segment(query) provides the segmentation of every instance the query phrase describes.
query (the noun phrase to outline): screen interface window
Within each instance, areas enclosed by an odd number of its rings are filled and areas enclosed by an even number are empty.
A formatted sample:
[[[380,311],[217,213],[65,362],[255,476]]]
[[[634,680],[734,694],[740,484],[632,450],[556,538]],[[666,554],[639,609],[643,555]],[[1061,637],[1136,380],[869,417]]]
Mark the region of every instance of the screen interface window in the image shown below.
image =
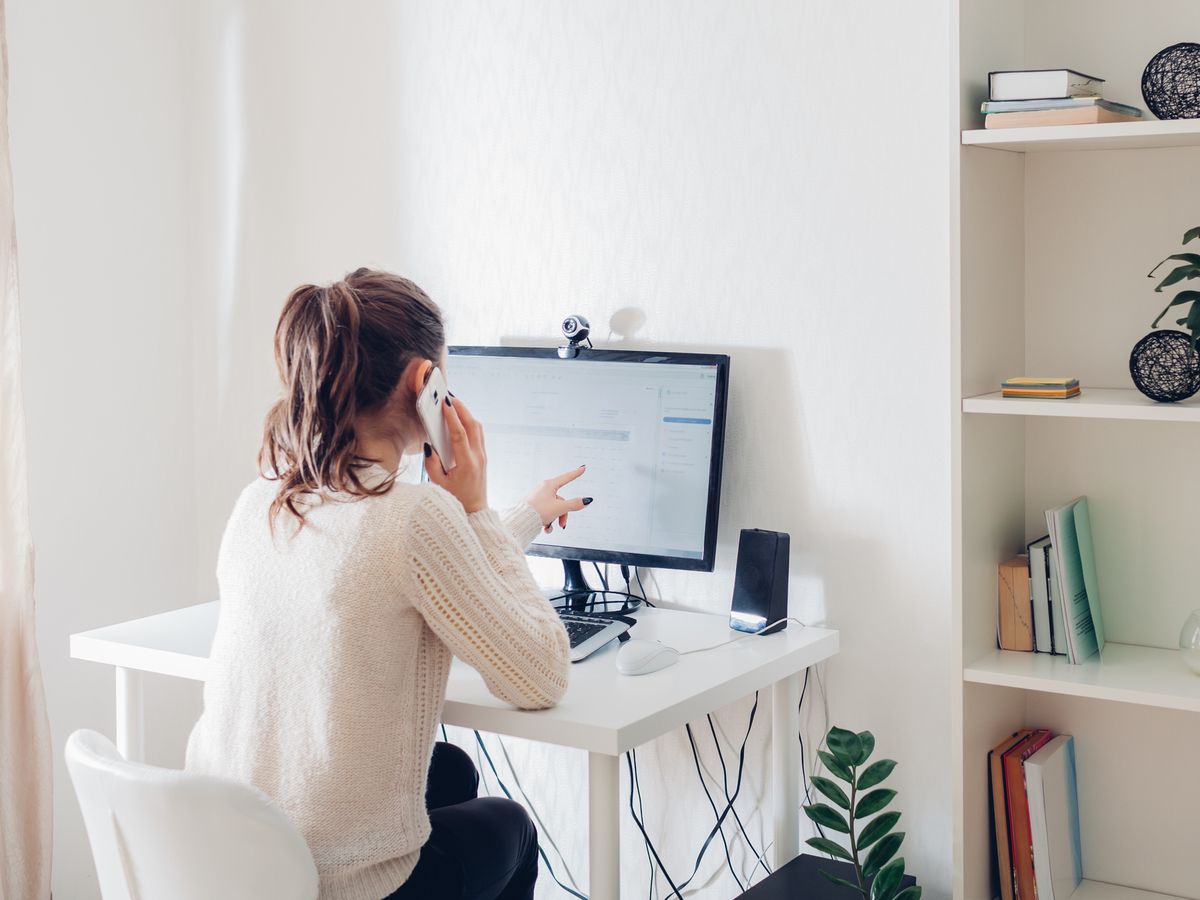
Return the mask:
[[[595,502],[583,512],[571,514],[566,528],[538,536],[535,544],[591,550],[702,559],[703,555],[717,380],[717,366],[453,355],[448,362],[448,380],[455,395],[462,398],[484,426],[487,447],[489,505],[500,510],[516,504],[542,479],[587,464],[586,473],[561,491],[563,496],[592,496]]]

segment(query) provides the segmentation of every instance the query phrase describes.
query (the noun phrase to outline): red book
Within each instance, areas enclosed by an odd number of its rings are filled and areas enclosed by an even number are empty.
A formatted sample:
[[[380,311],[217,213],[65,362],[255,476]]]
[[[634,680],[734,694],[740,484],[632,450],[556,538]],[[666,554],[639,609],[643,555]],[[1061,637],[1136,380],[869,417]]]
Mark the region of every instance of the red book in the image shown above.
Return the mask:
[[[1023,764],[1025,760],[1048,742],[1053,735],[1046,729],[1038,729],[1003,754],[1003,769],[1008,812],[1008,827],[1016,900],[1036,900],[1037,892],[1034,870],[1030,819]]]

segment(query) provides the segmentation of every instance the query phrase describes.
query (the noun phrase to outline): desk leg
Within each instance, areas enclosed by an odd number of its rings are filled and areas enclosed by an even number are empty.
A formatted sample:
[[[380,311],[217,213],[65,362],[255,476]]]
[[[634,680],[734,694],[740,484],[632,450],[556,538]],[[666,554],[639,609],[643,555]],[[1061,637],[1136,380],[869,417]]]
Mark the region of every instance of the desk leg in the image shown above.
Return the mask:
[[[620,891],[619,845],[620,841],[620,756],[591,752],[589,756],[589,900],[618,900]]]
[[[129,761],[144,762],[144,718],[142,672],[122,667],[115,667],[116,679],[116,748]]]
[[[781,867],[799,854],[799,808],[801,789],[801,774],[798,737],[800,726],[799,705],[802,682],[802,675],[798,673],[775,682],[772,688],[772,775],[774,798],[774,840],[772,860],[774,868]]]

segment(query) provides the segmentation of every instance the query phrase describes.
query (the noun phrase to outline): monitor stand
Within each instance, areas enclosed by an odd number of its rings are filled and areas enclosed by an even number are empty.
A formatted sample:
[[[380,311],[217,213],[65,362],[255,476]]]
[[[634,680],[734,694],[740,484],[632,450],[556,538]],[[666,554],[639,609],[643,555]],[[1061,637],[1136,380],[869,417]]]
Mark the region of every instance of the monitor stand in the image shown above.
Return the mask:
[[[562,590],[567,605],[576,610],[585,610],[590,604],[594,594],[594,590],[587,581],[582,569],[582,562],[578,560],[569,560],[563,559],[564,579]]]

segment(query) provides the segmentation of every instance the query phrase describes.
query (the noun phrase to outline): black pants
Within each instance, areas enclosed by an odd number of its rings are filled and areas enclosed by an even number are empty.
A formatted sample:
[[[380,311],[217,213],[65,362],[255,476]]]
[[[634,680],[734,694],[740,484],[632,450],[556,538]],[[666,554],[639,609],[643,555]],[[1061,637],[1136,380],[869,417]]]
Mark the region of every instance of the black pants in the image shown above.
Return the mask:
[[[434,747],[427,784],[426,801],[432,832],[420,853],[417,865],[407,881],[385,900],[532,900],[538,871],[537,830],[521,805],[503,798],[477,797],[478,774],[469,755],[453,744],[438,742]]]

